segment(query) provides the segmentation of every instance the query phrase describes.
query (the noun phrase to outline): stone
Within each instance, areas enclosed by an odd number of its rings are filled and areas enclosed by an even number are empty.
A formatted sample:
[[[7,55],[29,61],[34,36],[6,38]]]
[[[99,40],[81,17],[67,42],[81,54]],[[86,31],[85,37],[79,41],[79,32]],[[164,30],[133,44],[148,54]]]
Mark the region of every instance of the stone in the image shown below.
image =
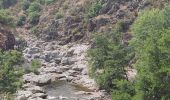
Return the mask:
[[[74,55],[73,52],[74,54],[74,49],[69,49],[67,52],[66,56],[69,57],[70,57]]]
[[[32,86],[28,88],[26,88],[27,91],[31,91],[33,94],[38,93],[45,93],[45,91],[43,90],[44,89],[38,86]]]
[[[61,74],[62,73],[61,69],[60,69],[56,67],[44,67],[46,68],[43,67],[39,69],[39,72],[44,73],[56,73]]]
[[[61,62],[61,58],[54,58],[54,60],[56,64],[60,64]]]
[[[23,99],[31,97],[33,93],[30,91],[23,91],[21,90],[17,92],[17,97],[19,97]]]
[[[69,65],[73,64],[76,60],[70,57],[66,58],[63,58],[61,62],[63,66],[64,65]]]
[[[40,58],[40,53],[36,53],[38,54],[34,54],[32,57],[33,59],[37,59]]]
[[[51,83],[51,78],[49,74],[40,75],[36,75],[33,73],[29,73],[31,74],[25,74],[23,77],[23,81],[27,83],[32,83],[36,84],[40,86],[45,85]]]
[[[47,98],[47,94],[43,93],[35,93],[35,95],[34,93],[32,97],[34,98],[38,97],[41,98],[45,98],[43,99]]]
[[[28,98],[26,96],[22,95],[23,96],[19,96],[15,99],[13,100],[28,100]]]
[[[82,71],[84,69],[81,67],[76,66],[72,68],[73,70],[78,71]]]
[[[40,52],[40,48],[36,47],[33,47],[28,49],[28,54],[35,54]]]

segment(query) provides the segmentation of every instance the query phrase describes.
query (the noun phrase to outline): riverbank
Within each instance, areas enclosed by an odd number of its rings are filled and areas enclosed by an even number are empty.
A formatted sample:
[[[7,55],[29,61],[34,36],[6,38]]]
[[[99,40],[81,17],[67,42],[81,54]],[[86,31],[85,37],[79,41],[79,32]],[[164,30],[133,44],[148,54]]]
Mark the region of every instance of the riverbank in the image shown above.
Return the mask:
[[[39,100],[43,99],[48,100],[56,100],[60,99],[69,100],[110,100],[108,96],[107,98],[105,91],[99,90],[97,85],[94,80],[89,77],[88,70],[86,53],[90,46],[88,43],[76,44],[74,43],[65,45],[61,45],[56,41],[48,42],[41,40],[38,39],[28,34],[25,36],[25,40],[26,40],[28,45],[23,52],[23,55],[29,64],[31,61],[36,59],[40,61],[42,65],[40,69],[38,70],[39,74],[31,73],[30,73],[23,75],[23,80],[24,82],[23,89],[18,91],[17,94],[16,100]],[[72,91],[75,96],[70,98],[69,96],[62,94],[64,95],[61,95],[51,96],[47,93],[51,91],[44,91],[43,86],[52,84],[53,83],[58,81],[64,81],[72,84],[73,88],[75,86],[81,86],[84,88],[91,90],[92,91],[83,91],[83,89],[78,91]]]

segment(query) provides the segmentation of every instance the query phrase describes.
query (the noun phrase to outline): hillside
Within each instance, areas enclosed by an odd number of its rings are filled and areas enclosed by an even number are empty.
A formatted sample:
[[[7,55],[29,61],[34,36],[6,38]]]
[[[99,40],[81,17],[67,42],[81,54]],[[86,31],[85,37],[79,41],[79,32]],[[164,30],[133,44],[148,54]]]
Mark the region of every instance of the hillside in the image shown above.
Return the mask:
[[[0,94],[0,98],[6,96],[4,100],[145,100],[170,100],[169,87],[170,82],[169,45],[170,35],[169,28],[170,8],[168,0],[12,0],[4,0],[0,2],[0,47],[2,50],[0,54],[0,71]]]

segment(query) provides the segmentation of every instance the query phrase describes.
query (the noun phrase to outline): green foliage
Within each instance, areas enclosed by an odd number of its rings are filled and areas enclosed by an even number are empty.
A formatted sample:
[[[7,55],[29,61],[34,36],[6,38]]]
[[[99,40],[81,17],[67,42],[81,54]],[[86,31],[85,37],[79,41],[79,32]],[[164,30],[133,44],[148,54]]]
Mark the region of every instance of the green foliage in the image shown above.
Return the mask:
[[[38,70],[41,66],[41,62],[38,60],[34,60],[31,62],[31,66],[30,71],[36,73],[38,73]]]
[[[7,8],[17,3],[17,0],[1,0],[0,3],[0,7],[3,8]]]
[[[59,19],[64,17],[63,13],[60,12],[56,13],[55,18],[55,19]]]
[[[127,66],[130,59],[131,59],[131,55],[129,55],[131,52],[131,50],[122,44],[122,31],[121,24],[118,24],[116,28],[114,29],[112,33],[99,35],[100,34],[95,35],[95,47],[91,48],[88,53],[90,57],[91,58],[89,62],[91,66],[90,65],[90,70],[92,74],[93,78],[94,76],[96,80],[102,89],[107,89],[105,90],[110,91],[114,90],[117,91],[121,91],[122,93],[127,93],[123,90],[121,90],[122,88],[118,89],[119,85],[118,81],[125,80],[123,81],[121,82],[125,82],[127,83],[126,79],[127,80],[126,70],[126,66]],[[113,92],[114,97],[115,96],[117,92]],[[129,87],[128,89],[130,90]],[[124,96],[123,94],[121,95]]]
[[[28,0],[24,0],[21,5],[22,5],[22,9],[25,11],[29,8],[30,4],[30,2]]]
[[[36,12],[32,12],[28,14],[30,15],[28,17],[31,24],[35,25],[39,22],[40,14]]]
[[[26,16],[25,15],[21,15],[23,16],[20,16],[17,22],[17,25],[20,26],[24,25],[24,24],[26,20]]]
[[[47,5],[52,3],[56,1],[54,0],[45,0],[45,2]]]
[[[104,4],[104,1],[102,0],[97,0],[93,2],[92,2],[91,6],[87,9],[87,17],[90,18],[94,17],[98,15],[100,10],[101,9],[103,4]]]
[[[13,19],[8,11],[9,10],[0,9],[0,23],[4,25],[12,25]]]
[[[170,89],[170,78],[169,80],[170,74],[170,52],[169,54],[170,46],[170,27],[169,20],[170,16],[169,11],[170,11],[170,7],[167,7],[162,10],[156,9],[155,9],[148,11],[146,11],[140,15],[138,19],[135,22],[132,27],[133,34],[133,38],[131,42],[131,45],[135,48],[135,52],[138,57],[138,59],[135,65],[138,70],[138,76],[136,80],[136,94],[134,98],[136,99],[143,100],[143,99],[150,100],[159,100],[163,99],[167,100],[170,96],[169,94],[170,92],[169,87]]]
[[[113,100],[131,100],[133,95],[135,94],[135,89],[133,85],[133,84],[128,81],[124,80],[118,80],[120,81],[116,80],[115,82],[117,85],[117,89],[114,89],[112,92],[112,96]]]
[[[40,12],[41,10],[41,5],[39,3],[35,2],[31,3],[31,4],[28,9],[29,14],[30,13],[35,12]]]
[[[6,93],[4,92],[9,93],[7,92],[12,93],[13,93],[17,90],[16,89],[20,87],[21,85],[20,77],[22,76],[22,69],[21,71],[20,67],[15,66],[21,63],[22,63],[22,54],[20,52],[14,51],[8,51],[6,52],[0,52],[0,60],[1,58],[0,63],[0,93]]]
[[[31,3],[31,4],[28,9],[28,17],[31,24],[36,25],[39,21],[40,13],[39,13],[41,10],[41,5],[39,3],[35,2]]]
[[[36,2],[38,2],[43,5],[46,5],[44,4],[48,5],[56,1],[57,0],[36,0]]]

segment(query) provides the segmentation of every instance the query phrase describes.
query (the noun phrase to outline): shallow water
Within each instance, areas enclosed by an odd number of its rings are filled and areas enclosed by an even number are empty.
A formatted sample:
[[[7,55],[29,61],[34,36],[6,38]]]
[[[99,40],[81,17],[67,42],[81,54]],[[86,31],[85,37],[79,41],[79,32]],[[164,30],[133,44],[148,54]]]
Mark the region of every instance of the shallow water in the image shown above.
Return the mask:
[[[44,88],[48,95],[52,97],[58,97],[60,96],[69,98],[67,99],[70,100],[77,100],[77,98],[83,98],[87,95],[76,95],[75,93],[79,91],[91,92],[94,90],[91,90],[82,86],[78,85],[73,85],[65,81],[60,81],[44,86]],[[51,99],[54,100],[58,100],[56,99]],[[83,100],[85,100],[84,98]]]

